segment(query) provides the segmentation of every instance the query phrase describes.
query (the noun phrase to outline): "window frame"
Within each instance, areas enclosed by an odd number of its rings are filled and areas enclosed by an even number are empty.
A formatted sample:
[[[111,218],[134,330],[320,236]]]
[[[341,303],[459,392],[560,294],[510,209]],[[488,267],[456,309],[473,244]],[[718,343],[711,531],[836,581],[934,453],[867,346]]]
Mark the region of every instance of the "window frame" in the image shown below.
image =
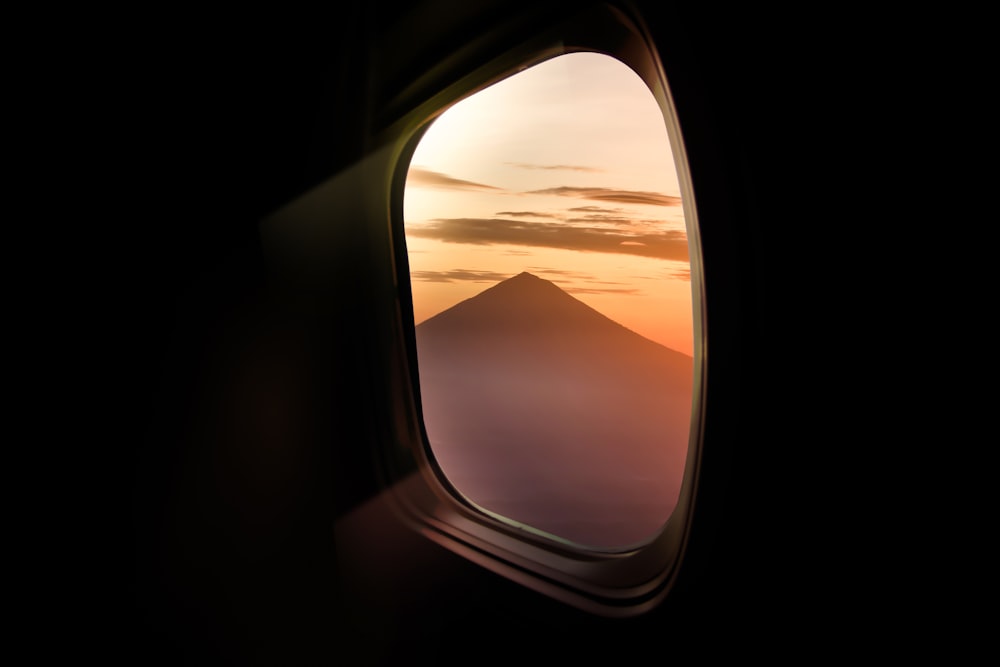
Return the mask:
[[[376,448],[376,463],[387,498],[403,520],[426,537],[480,565],[539,592],[590,612],[606,616],[631,616],[653,608],[666,596],[675,578],[688,541],[702,451],[705,380],[707,369],[703,280],[699,227],[688,161],[662,64],[640,18],[625,5],[603,4],[588,8],[529,34],[507,39],[499,54],[423,97],[408,91],[388,106],[399,115],[377,141],[380,148],[368,174],[380,175],[386,190],[368,201],[369,214],[384,218],[391,247],[393,291],[391,334],[386,342],[391,380],[388,396],[393,412],[390,441]],[[498,520],[469,505],[450,486],[435,461],[423,427],[420,405],[419,378],[403,216],[403,196],[410,160],[425,131],[441,112],[484,88],[550,58],[577,51],[594,51],[614,57],[635,71],[648,86],[663,114],[678,174],[688,234],[694,330],[694,366],[691,431],[684,476],[676,508],[661,532],[646,545],[623,551],[587,550]]]

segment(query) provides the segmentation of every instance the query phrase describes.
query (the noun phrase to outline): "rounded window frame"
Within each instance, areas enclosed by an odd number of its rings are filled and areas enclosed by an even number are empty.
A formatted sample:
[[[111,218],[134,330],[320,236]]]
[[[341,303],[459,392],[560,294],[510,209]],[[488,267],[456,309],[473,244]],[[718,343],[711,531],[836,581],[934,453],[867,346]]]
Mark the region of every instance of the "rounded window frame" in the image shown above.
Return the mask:
[[[393,361],[393,442],[379,449],[377,463],[391,504],[405,522],[428,538],[482,566],[544,594],[584,610],[604,616],[632,616],[653,608],[666,596],[676,576],[689,538],[702,449],[705,382],[707,367],[702,260],[698,220],[690,171],[674,106],[658,54],[639,17],[624,6],[603,3],[505,44],[501,55],[475,67],[414,104],[420,96],[408,90],[409,98],[389,106],[404,110],[378,143],[390,149],[386,155],[388,220],[396,294],[390,356]],[[592,550],[499,520],[468,504],[449,484],[434,459],[421,417],[415,338],[403,220],[403,193],[411,157],[424,133],[437,116],[456,103],[501,80],[551,58],[576,51],[592,51],[611,56],[633,69],[646,84],[663,114],[678,175],[687,229],[691,270],[694,355],[691,429],[685,471],[677,506],[660,533],[645,545],[625,550]],[[410,474],[415,462],[418,474]]]

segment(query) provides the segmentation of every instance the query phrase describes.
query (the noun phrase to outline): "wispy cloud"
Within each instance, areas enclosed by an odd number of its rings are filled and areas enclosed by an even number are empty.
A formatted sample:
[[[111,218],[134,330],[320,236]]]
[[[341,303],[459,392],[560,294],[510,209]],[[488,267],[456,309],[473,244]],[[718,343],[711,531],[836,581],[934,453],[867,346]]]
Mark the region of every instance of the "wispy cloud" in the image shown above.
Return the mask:
[[[606,170],[580,165],[543,164],[512,162],[506,162],[508,165],[523,169],[536,170],[569,171],[592,173],[600,173]]]
[[[572,270],[558,269],[536,265],[527,267],[529,271],[537,274],[555,276],[566,279],[579,280],[596,280],[594,274]],[[559,282],[557,278],[553,278],[554,281]]]
[[[569,212],[586,213],[586,215],[575,217],[569,217],[563,214],[534,211],[499,211],[495,215],[523,218],[538,218],[562,220],[569,223],[577,223],[623,225],[632,225],[635,220],[622,214],[622,209],[613,209],[597,207],[575,207],[565,210]]]
[[[600,294],[611,293],[623,295],[636,295],[644,293],[643,289],[615,281],[601,280],[592,274],[574,271],[568,271],[534,266],[527,269],[560,285],[566,292],[574,294]],[[491,271],[462,269],[436,271],[426,270],[412,272],[411,278],[418,281],[440,283],[472,282],[477,283],[496,283],[510,278],[511,274]]]
[[[447,283],[458,282],[498,282],[507,279],[511,275],[488,271],[482,271],[463,269],[456,269],[445,271],[433,271],[427,270],[411,272],[411,278],[422,281]]]
[[[614,225],[631,225],[636,221],[632,218],[622,215],[621,209],[603,209],[598,206],[590,207],[576,207],[565,210],[576,212],[584,211],[587,215],[572,217],[557,213],[544,213],[540,211],[497,211],[496,215],[508,216],[512,218],[544,218],[550,220],[560,220],[571,223],[578,223]]]
[[[455,178],[443,173],[419,167],[411,167],[408,172],[407,179],[407,185],[462,190],[478,190],[501,191],[502,188]]]
[[[661,206],[681,206],[681,197],[652,192],[626,190],[607,188],[561,186],[531,191],[527,194],[546,194],[602,201],[632,204],[643,204]]]
[[[496,215],[501,215],[515,217],[528,217],[551,218],[558,218],[559,216],[551,213],[547,213],[531,211],[501,211],[496,213]]]
[[[624,209],[620,207],[616,207],[612,208],[592,205],[587,205],[585,206],[571,207],[566,210],[573,212],[601,214],[620,214]]]
[[[691,273],[690,268],[679,268],[670,272],[670,276],[674,278],[685,281],[691,281]]]
[[[491,218],[446,218],[408,227],[407,234],[417,237],[436,239],[447,242],[478,245],[504,244],[556,248],[580,251],[627,254],[673,260],[688,260],[686,234],[675,230],[641,233],[628,233],[614,228],[568,225],[564,223],[555,223]]]
[[[636,295],[642,292],[637,288],[624,288],[602,287],[576,286],[569,286],[561,288],[565,291],[572,294],[600,294],[611,293],[627,295]]]
[[[641,288],[617,281],[602,280],[597,278],[594,274],[568,270],[555,269],[538,266],[530,266],[529,270],[558,284],[567,292],[578,294],[598,294],[611,293],[627,295],[636,295],[645,293]]]
[[[631,225],[635,222],[632,218],[601,214],[594,214],[580,217],[571,218],[567,218],[566,221],[572,223],[597,223],[617,225]]]

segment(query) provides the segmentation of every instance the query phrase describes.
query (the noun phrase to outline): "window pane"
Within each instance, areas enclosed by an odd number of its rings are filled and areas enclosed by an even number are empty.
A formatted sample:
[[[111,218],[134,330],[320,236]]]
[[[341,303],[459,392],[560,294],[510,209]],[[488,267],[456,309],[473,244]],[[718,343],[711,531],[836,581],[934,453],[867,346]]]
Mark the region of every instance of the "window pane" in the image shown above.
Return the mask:
[[[423,418],[431,450],[451,485],[472,504],[498,517],[583,546],[616,549],[643,542],[656,536],[676,506],[688,448],[693,385],[691,284],[685,220],[663,112],[642,80],[619,60],[597,53],[572,53],[548,60],[483,90],[446,110],[425,133],[411,161],[404,196],[404,219],[414,311]]]

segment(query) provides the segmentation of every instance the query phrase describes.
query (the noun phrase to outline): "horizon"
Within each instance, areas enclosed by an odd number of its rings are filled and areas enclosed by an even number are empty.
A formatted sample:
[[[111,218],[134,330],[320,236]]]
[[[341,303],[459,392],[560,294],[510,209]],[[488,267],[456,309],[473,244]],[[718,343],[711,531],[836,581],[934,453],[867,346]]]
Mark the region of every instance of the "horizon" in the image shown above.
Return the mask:
[[[692,293],[685,218],[669,139],[660,107],[643,81],[619,60],[597,53],[573,53],[554,57],[486,88],[453,105],[432,123],[414,151],[404,191],[404,221],[415,324],[422,322],[523,271],[544,279],[617,323],[668,348],[693,356]]]

